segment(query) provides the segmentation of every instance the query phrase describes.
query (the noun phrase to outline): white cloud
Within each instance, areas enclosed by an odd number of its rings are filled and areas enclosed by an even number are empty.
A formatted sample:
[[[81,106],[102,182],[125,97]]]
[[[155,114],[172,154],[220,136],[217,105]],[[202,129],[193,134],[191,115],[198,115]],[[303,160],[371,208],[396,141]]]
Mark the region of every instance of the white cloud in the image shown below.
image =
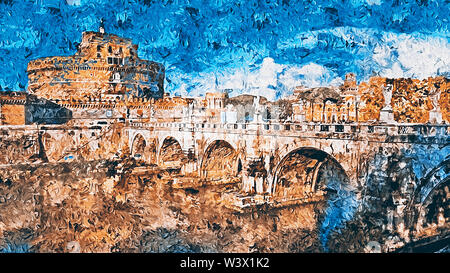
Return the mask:
[[[390,78],[400,78],[404,77],[404,72],[402,68],[401,68],[399,63],[397,62],[393,64],[391,68],[387,69],[382,72],[382,76],[384,76]]]
[[[377,63],[384,67],[388,66],[388,65],[391,61],[392,53],[389,47],[390,46],[388,46],[384,44],[382,45],[378,44],[374,49],[374,53],[373,58]]]
[[[373,60],[381,67],[380,75],[388,77],[405,77],[422,79],[431,76],[435,76],[441,73],[450,71],[450,45],[447,39],[436,37],[425,37],[413,34],[413,35],[386,33],[383,38],[382,45],[377,45],[374,51]]]
[[[262,87],[270,85],[276,85],[277,77],[278,73],[280,73],[283,69],[283,65],[276,64],[272,58],[267,57],[266,59],[265,57],[258,72],[250,75],[250,85],[254,87]]]
[[[299,70],[299,74],[303,75],[304,77],[303,85],[305,85],[309,87],[314,87],[321,86],[323,83],[324,78],[328,75],[328,71],[329,70],[324,67],[314,63],[310,63],[310,64],[305,65]]]
[[[381,5],[382,1],[383,0],[366,0],[366,3],[369,5]]]
[[[72,5],[77,6],[81,5],[81,0],[66,0],[66,2],[68,5]]]
[[[342,83],[342,79],[325,67],[314,63],[310,63],[303,65],[290,65],[278,64],[272,58],[266,57],[257,69],[250,71],[243,68],[232,70],[226,70],[217,72],[199,73],[187,83],[182,81],[190,75],[179,75],[176,79],[172,79],[176,82],[184,82],[174,89],[176,94],[188,94],[191,96],[198,96],[210,92],[214,92],[225,89],[231,89],[230,97],[242,94],[261,95],[272,101],[278,99],[280,95],[284,96],[291,92],[297,86],[302,85],[310,87],[333,85],[338,85]]]
[[[349,1],[353,6],[370,5],[380,5],[382,2],[382,0],[351,0]]]
[[[325,67],[315,63],[309,63],[302,66],[286,66],[286,68],[282,75],[279,78],[280,82],[285,86],[292,89],[297,86],[302,85],[308,87],[315,87],[331,85],[339,85],[342,81],[342,79],[336,75],[336,73],[332,71]]]

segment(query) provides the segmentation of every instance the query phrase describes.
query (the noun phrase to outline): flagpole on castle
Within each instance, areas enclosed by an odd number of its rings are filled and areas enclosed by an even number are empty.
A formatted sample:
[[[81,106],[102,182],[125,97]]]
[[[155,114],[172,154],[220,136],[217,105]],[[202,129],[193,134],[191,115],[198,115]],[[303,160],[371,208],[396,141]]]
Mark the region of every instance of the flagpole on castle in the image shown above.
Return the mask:
[[[100,20],[99,31],[102,35],[103,34],[105,33],[104,22],[104,18],[101,18]]]

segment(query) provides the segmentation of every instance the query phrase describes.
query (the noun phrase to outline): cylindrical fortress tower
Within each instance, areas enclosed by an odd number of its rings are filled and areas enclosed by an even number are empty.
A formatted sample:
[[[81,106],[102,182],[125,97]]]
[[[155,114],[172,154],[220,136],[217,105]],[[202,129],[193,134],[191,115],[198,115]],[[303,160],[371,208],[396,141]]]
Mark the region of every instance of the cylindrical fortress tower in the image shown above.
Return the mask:
[[[30,62],[27,67],[28,79],[28,91],[32,94],[49,99],[67,99],[71,97],[77,99],[85,97],[99,97],[106,95],[130,96],[148,98],[162,98],[164,93],[164,82],[165,70],[162,64],[151,61],[140,59],[137,53],[138,46],[132,43],[130,39],[123,38],[116,35],[101,32],[84,32],[77,52],[73,56],[59,57],[51,57],[41,58]]]

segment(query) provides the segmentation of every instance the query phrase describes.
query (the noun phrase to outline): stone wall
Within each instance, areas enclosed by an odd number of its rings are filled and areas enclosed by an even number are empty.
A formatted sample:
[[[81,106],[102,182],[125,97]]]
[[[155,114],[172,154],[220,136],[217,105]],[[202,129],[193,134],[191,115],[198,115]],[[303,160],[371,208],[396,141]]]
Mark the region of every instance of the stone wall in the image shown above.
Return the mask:
[[[87,127],[81,127],[77,126],[69,127],[65,125],[46,125],[38,127],[32,125],[28,126],[11,126],[2,128],[1,143],[4,152],[0,157],[0,164],[32,163],[35,162],[57,162],[79,160],[90,160],[107,159],[120,156],[128,153],[127,138],[122,138],[122,129],[123,125],[120,123],[105,124]]]

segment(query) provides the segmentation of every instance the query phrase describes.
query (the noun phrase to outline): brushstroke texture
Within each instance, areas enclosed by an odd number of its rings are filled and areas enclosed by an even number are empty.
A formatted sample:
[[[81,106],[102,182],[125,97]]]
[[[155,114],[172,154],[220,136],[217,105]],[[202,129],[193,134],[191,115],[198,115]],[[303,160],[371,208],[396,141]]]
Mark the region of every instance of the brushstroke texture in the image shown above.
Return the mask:
[[[231,95],[246,93],[261,94],[272,100],[291,92],[294,85],[320,86],[340,83],[347,72],[356,72],[359,80],[366,80],[374,73],[389,77],[415,77],[420,78],[439,75],[448,75],[450,66],[450,51],[448,25],[449,1],[390,1],[384,0],[320,1],[259,1],[255,0],[245,1],[178,1],[170,0],[158,1],[78,0],[0,1],[0,45],[1,71],[0,86],[5,90],[25,90],[27,83],[26,66],[29,61],[38,57],[68,55],[75,53],[82,31],[97,30],[100,18],[104,18],[106,31],[130,38],[139,44],[139,56],[162,63],[166,66],[166,90],[174,94],[185,95],[200,95],[210,90],[229,88],[233,90]]]

